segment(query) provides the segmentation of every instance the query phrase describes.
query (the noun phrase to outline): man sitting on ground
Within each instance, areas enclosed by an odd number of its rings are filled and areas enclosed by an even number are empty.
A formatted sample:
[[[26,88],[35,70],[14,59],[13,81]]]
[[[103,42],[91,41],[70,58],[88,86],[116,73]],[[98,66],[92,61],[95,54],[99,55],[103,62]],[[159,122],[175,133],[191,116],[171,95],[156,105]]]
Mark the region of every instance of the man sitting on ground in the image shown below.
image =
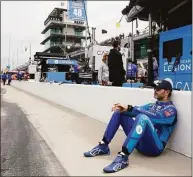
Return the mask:
[[[112,109],[114,112],[108,125],[103,137],[102,141],[95,147],[91,150],[84,153],[84,157],[93,157],[99,155],[106,155],[110,154],[110,150],[108,144],[110,143],[119,127],[121,125],[127,137],[122,147],[122,151],[118,153],[118,154],[114,161],[109,165],[102,170],[107,173],[112,173],[123,169],[128,166],[128,158],[129,156],[135,148],[140,152],[148,156],[157,156],[161,154],[164,149],[173,130],[177,121],[177,111],[175,107],[170,99],[172,91],[172,87],[169,81],[163,80],[156,85],[154,92],[154,98],[158,100],[154,103],[150,103],[143,106],[134,106],[130,105],[126,106],[119,104],[115,104]]]

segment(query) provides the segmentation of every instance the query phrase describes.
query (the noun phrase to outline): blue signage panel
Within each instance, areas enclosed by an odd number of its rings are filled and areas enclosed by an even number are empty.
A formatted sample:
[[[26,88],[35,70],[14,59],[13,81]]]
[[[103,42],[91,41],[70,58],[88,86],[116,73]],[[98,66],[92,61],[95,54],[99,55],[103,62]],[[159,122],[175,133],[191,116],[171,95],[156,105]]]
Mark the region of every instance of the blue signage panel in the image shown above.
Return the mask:
[[[47,64],[61,65],[76,65],[77,63],[77,61],[75,60],[60,60],[52,59],[48,59],[47,62]]]
[[[171,30],[161,33],[160,34],[160,42],[159,63],[159,75],[160,79],[169,79],[172,83],[174,88],[176,89],[180,89],[189,91],[192,90],[192,53],[191,55],[192,47],[192,25],[188,25],[183,27]],[[177,63],[176,61],[177,57],[174,56],[177,50],[180,55],[180,59]],[[168,54],[168,53],[172,56],[170,62],[165,58]]]
[[[86,21],[86,12],[85,14],[86,7],[87,5],[85,0],[68,0],[68,18],[69,20],[73,20],[74,22],[74,20],[81,21]]]

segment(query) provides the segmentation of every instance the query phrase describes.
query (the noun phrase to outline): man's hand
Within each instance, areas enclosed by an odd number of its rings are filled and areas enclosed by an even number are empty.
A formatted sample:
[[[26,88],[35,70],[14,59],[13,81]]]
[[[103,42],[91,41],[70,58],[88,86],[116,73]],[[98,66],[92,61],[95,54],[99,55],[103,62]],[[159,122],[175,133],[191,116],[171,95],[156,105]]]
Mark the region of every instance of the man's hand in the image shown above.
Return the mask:
[[[119,103],[115,104],[114,104],[112,108],[112,111],[115,111],[120,110],[118,111],[123,112],[127,111],[128,107],[127,105],[125,106],[126,105],[122,105]]]

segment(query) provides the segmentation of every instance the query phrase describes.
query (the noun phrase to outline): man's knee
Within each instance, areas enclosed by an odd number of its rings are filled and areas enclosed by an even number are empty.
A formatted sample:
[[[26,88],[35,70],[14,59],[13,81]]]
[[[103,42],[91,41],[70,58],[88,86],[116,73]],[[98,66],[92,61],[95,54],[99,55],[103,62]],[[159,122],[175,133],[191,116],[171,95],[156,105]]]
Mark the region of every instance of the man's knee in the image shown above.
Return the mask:
[[[113,114],[113,116],[119,116],[120,118],[121,112],[118,110],[116,110]]]
[[[113,113],[113,116],[119,117],[120,118],[124,116],[124,112],[119,112],[121,111],[117,110]]]
[[[116,110],[112,115],[111,119],[117,119],[115,120],[120,119],[121,119],[121,117],[122,113],[118,110]]]
[[[140,114],[136,116],[135,121],[147,122],[151,120],[150,119],[147,115],[143,114]]]
[[[149,124],[147,125],[153,129],[154,129],[154,127],[150,119],[147,115],[143,114],[139,114],[138,116],[137,114],[135,121],[136,121],[138,125],[140,125],[144,127],[146,127],[147,124]]]

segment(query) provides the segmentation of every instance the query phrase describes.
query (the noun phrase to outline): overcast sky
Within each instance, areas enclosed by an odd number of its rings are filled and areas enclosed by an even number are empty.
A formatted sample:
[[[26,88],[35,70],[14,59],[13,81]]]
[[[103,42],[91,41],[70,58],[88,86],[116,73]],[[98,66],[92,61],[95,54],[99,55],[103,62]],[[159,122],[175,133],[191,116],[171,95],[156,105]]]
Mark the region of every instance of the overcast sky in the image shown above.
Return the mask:
[[[27,46],[29,50],[30,43],[31,45],[31,49],[32,59],[35,52],[43,52],[44,46],[39,43],[44,39],[44,35],[40,33],[44,28],[44,22],[47,17],[52,10],[56,7],[61,7],[61,1],[1,1],[1,68],[6,66],[8,61],[9,55],[9,40],[10,42],[10,66],[17,65],[17,48],[18,50],[18,66],[28,61],[29,57],[29,51],[28,49],[25,53],[24,48]],[[131,23],[127,23],[123,17],[120,28],[116,28],[116,22],[118,22],[121,17],[121,11],[127,4],[128,6],[129,1],[87,1],[87,11],[89,27],[96,27],[96,40],[99,42],[114,36],[118,35],[123,32],[127,35],[131,30]],[[148,24],[147,22],[139,22],[139,29],[144,29]],[[101,29],[105,29],[109,32],[106,34],[101,34]],[[67,4],[65,1],[65,5]]]

